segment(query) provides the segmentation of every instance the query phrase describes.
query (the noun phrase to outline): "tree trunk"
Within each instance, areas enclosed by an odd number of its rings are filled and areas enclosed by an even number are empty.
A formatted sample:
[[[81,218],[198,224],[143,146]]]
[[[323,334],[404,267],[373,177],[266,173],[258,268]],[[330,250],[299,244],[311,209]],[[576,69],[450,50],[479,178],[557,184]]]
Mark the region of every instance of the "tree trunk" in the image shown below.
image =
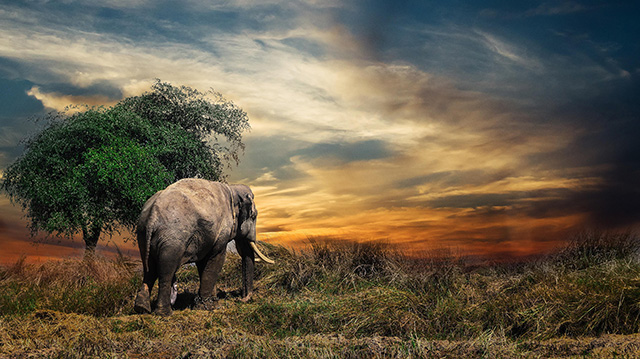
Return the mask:
[[[83,228],[83,237],[85,244],[85,249],[84,258],[93,258],[95,255],[96,246],[100,236],[101,230],[101,226],[93,226],[89,229]]]

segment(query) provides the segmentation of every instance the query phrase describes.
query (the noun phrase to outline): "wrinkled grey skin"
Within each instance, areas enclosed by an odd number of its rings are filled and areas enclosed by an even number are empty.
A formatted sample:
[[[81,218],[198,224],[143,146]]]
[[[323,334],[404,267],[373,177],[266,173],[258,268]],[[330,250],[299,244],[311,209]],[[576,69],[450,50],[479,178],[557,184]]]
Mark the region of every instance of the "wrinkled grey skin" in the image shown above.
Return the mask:
[[[137,238],[144,269],[143,285],[137,295],[134,308],[137,313],[151,313],[150,292],[157,278],[159,288],[157,304],[154,314],[171,315],[171,305],[175,297],[175,273],[180,266],[186,263],[196,263],[200,278],[199,296],[204,302],[215,299],[214,288],[225,259],[227,244],[233,240],[242,259],[242,300],[249,300],[253,290],[255,254],[250,244],[256,241],[256,222],[257,212],[252,191],[246,185],[231,185],[199,179],[183,179],[156,193],[145,204],[139,218],[137,229]]]

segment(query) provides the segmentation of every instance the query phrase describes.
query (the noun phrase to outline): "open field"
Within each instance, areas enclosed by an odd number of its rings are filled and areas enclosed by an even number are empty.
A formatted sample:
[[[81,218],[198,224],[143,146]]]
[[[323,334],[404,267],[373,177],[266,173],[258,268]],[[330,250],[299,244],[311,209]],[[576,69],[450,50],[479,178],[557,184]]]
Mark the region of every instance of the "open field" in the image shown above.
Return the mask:
[[[395,253],[384,243],[316,242],[308,252],[293,253],[281,247],[265,246],[265,253],[278,260],[275,266],[258,265],[255,297],[248,303],[239,302],[236,289],[240,286],[239,258],[228,255],[219,289],[217,307],[211,311],[191,310],[190,305],[197,288],[197,270],[185,265],[178,274],[180,293],[174,314],[168,318],[132,314],[133,299],[140,281],[140,269],[136,262],[121,260],[66,261],[32,265],[20,262],[0,270],[0,357],[110,357],[203,358],[296,357],[330,358],[393,357],[401,358],[442,357],[529,357],[536,358],[559,357],[640,357],[640,264],[638,257],[639,238],[631,234],[592,233],[577,237],[559,254],[527,263],[469,268],[460,258],[436,258],[412,260]]]

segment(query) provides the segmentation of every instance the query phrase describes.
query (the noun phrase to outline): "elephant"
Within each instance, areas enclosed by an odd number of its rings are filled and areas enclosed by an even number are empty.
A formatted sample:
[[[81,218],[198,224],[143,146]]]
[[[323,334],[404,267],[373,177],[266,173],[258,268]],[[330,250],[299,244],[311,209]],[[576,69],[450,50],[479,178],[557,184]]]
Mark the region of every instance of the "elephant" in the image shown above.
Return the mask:
[[[158,279],[158,299],[154,313],[163,316],[170,315],[172,311],[171,307],[176,297],[175,274],[180,266],[187,263],[195,263],[200,277],[200,283],[198,295],[201,301],[205,303],[216,299],[214,289],[225,259],[227,244],[231,241],[235,241],[237,250],[242,259],[242,301],[250,300],[253,290],[254,268],[257,255],[264,262],[275,263],[259,250],[256,244],[256,226],[257,212],[254,202],[254,194],[247,185],[233,185],[201,179],[190,178],[179,180],[153,195],[144,205],[137,223],[136,234],[143,266],[143,283],[135,298],[134,310],[138,313],[151,313],[150,292]]]

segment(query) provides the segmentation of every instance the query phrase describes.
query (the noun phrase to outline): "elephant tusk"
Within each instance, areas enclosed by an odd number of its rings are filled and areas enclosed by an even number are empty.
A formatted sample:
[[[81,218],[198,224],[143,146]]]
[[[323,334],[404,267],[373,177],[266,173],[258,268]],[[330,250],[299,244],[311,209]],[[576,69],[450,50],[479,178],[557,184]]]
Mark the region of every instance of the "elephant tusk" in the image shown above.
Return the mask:
[[[275,262],[267,257],[262,253],[260,251],[257,246],[255,242],[250,242],[250,244],[255,253],[256,254],[257,254],[259,258],[268,263],[272,264],[276,263]]]

